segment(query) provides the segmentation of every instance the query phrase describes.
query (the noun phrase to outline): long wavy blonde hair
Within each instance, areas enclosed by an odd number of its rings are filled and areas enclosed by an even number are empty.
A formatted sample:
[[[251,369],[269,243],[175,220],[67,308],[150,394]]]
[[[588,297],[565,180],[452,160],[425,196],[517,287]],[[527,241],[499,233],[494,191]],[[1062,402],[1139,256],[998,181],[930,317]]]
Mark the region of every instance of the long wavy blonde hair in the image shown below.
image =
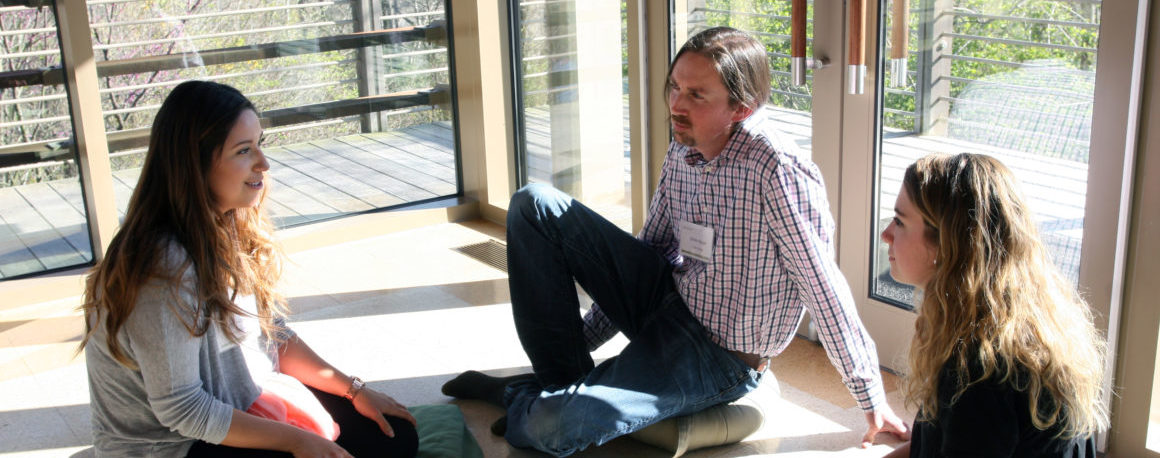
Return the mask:
[[[177,316],[194,318],[183,323],[192,336],[203,336],[211,325],[219,326],[230,340],[237,342],[241,337],[235,318],[246,313],[233,302],[236,294],[255,295],[261,326],[267,336],[276,337],[274,319],[285,314],[285,300],[274,289],[281,273],[283,255],[272,237],[273,226],[264,209],[266,193],[264,189],[258,207],[217,212],[209,185],[209,175],[237,118],[246,110],[256,110],[253,104],[236,89],[214,82],[190,81],[176,86],[162,104],[152,127],[149,146],[137,186],[132,194],[123,224],[111,242],[104,258],[95,265],[87,278],[82,309],[85,313],[86,333],[79,347],[83,349],[103,316],[107,347],[114,358],[127,367],[136,368],[117,340],[117,334],[135,308],[140,287],[155,278],[170,283],[175,298],[180,296],[182,274],[191,266],[196,279],[194,312],[178,310]],[[189,259],[180,267],[165,264],[167,248],[174,243],[183,248]],[[171,302],[170,307],[186,306]]]
[[[957,399],[969,386],[992,378],[1029,394],[1032,423],[1042,431],[1057,426],[1062,437],[1085,436],[1108,427],[1108,415],[1102,399],[1106,342],[1093,325],[1090,309],[1050,260],[1012,173],[999,160],[979,154],[928,155],[906,169],[903,185],[927,225],[927,239],[938,248],[934,275],[924,288],[909,356],[910,372],[904,385],[908,404],[919,408],[922,418],[933,419],[938,411],[939,374],[945,365],[959,375],[953,399]],[[983,373],[971,380],[971,359]]]

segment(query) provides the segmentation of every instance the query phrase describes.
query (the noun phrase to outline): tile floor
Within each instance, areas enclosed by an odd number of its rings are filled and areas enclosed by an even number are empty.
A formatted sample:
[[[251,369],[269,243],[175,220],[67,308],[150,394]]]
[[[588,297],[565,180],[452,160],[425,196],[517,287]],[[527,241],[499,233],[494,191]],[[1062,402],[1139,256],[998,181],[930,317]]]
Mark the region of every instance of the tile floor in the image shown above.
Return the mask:
[[[542,454],[514,449],[488,431],[489,424],[503,413],[497,408],[474,401],[457,401],[440,394],[439,385],[465,369],[475,369],[503,375],[531,370],[517,340],[511,320],[505,273],[454,248],[503,238],[503,229],[487,222],[439,225],[296,253],[287,269],[283,290],[290,299],[293,327],[320,354],[345,371],[361,377],[406,404],[458,403],[487,457],[533,457]],[[84,323],[75,309],[78,298],[0,310],[0,456],[91,456],[87,384],[83,359],[73,357]],[[865,427],[863,417],[818,345],[798,339],[770,368],[779,383],[766,382],[754,395],[767,413],[764,427],[740,444],[691,452],[690,457],[789,456],[880,456],[891,450],[891,439],[864,451],[857,446]],[[661,450],[624,438],[576,455],[583,457],[664,456]],[[887,375],[888,396],[895,409],[902,409],[894,377]],[[625,342],[621,336],[597,352],[599,359],[615,354]]]

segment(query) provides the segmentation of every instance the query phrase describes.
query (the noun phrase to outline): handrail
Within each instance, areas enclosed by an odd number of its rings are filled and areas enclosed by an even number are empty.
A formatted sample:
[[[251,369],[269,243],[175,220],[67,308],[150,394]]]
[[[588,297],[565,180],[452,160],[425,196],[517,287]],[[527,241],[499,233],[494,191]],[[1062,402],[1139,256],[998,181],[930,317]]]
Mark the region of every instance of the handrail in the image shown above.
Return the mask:
[[[1079,146],[1088,146],[1088,141],[1083,139],[1065,136],[1060,136],[1053,133],[1045,133],[1040,131],[1023,129],[1002,125],[997,125],[993,123],[961,119],[959,118],[950,118],[946,121],[951,124],[958,124],[975,128],[989,130],[1018,131],[1032,137],[1038,137],[1053,140],[1058,140],[1064,143],[1070,143]],[[1058,157],[1067,156],[1071,156],[1066,152],[1058,152]]]
[[[1046,118],[1067,118],[1069,114],[1056,111],[1044,111],[1014,106],[1007,103],[976,99],[967,99],[959,97],[945,96],[939,99],[947,101],[957,104],[964,104],[1001,109],[1005,112],[1009,112],[1037,115]],[[1088,100],[1088,104],[1093,103]]]
[[[229,73],[228,74],[199,76],[198,79],[216,81],[293,70],[301,70],[321,68],[342,64],[348,64],[356,61],[354,58],[336,61],[316,62],[272,68]],[[171,86],[186,80],[171,80],[158,82],[103,88],[98,89],[100,94],[113,94],[151,88]],[[32,102],[58,100],[63,100],[67,98],[66,94],[61,93],[44,96],[24,97],[13,99],[0,99],[0,106]]]
[[[391,15],[384,15],[378,18],[380,21],[385,22],[389,20],[407,19],[415,17],[434,16],[444,15],[444,10],[432,10],[434,11],[409,13],[403,13]]]
[[[1092,96],[1088,93],[1084,93],[1047,87],[1033,87],[1024,85],[1002,82],[967,78],[951,76],[944,76],[943,79],[954,83],[981,84],[1020,91],[1033,90],[1042,94],[1049,94],[1058,96],[1071,97],[1078,99],[1085,99],[1090,100]]]
[[[943,53],[941,58],[945,59],[979,63],[1012,67],[1022,67],[1023,63],[992,59],[948,53]]]
[[[0,0],[0,12],[5,12],[10,9],[23,8],[30,8],[47,7],[52,5],[53,0]]]
[[[781,90],[780,89],[772,88],[771,90],[771,94],[784,95],[782,96],[792,97],[812,99],[812,95]]]
[[[131,25],[157,24],[196,19],[203,19],[227,16],[273,12],[279,12],[317,7],[333,6],[342,3],[350,3],[350,0],[331,0],[319,2],[284,5],[279,6],[250,8],[189,14],[167,15],[145,19],[131,20],[119,22],[111,22],[91,23],[90,28],[106,28],[121,27]]]
[[[54,25],[52,27],[6,30],[0,30],[0,36],[15,36],[39,33],[56,33],[57,29]]]
[[[789,16],[773,15],[743,11],[735,11],[712,8],[703,8],[700,7],[692,9],[691,13],[701,12],[724,13],[732,15],[736,15],[756,17],[768,19],[773,19],[777,21],[790,21],[791,17]],[[807,22],[814,22],[811,20],[807,20]]]
[[[956,33],[946,33],[942,36],[953,38],[972,40],[1005,44],[1015,46],[1034,47],[1079,52],[1088,52],[1095,53],[1098,49],[1067,45],[1003,38],[972,35]]]
[[[895,109],[889,108],[885,108],[882,110],[886,113],[913,118],[919,116],[915,112],[911,111],[906,111]]]
[[[1061,26],[1094,29],[1098,30],[1100,24],[1087,22],[1069,21],[1063,21],[1050,19],[1010,16],[969,12],[957,10],[953,10],[949,14],[959,17],[965,17],[990,20],[1051,25],[1057,25]]]
[[[202,51],[198,53],[186,53],[97,62],[97,74],[101,77],[186,68],[190,58],[198,57],[206,66],[349,49],[422,40],[435,41],[446,39],[447,30],[444,21],[436,21],[427,26],[415,26],[318,38],[287,41]],[[63,74],[59,65],[43,69],[23,70],[0,73],[0,89],[4,89],[39,84],[49,85],[62,84]]]
[[[197,35],[183,35],[139,41],[132,41],[93,45],[94,51],[104,51],[125,48],[136,48],[150,45],[184,43],[211,39],[228,38],[240,36],[237,31],[222,32]],[[352,20],[340,20],[336,21],[325,21],[274,26],[249,29],[244,33],[256,34],[291,31],[301,31],[307,29],[316,29],[353,24]]]
[[[519,2],[519,7],[530,6],[544,6],[552,4],[565,4],[570,2],[572,0],[523,0]]]

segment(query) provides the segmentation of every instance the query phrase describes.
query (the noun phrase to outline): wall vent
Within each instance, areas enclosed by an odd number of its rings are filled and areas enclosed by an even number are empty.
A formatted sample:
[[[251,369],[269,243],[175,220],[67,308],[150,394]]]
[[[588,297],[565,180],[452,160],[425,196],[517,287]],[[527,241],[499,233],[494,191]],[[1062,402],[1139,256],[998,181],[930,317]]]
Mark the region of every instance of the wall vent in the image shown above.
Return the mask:
[[[506,273],[507,269],[506,244],[494,239],[490,239],[484,242],[456,247],[452,249],[486,264],[496,269]]]

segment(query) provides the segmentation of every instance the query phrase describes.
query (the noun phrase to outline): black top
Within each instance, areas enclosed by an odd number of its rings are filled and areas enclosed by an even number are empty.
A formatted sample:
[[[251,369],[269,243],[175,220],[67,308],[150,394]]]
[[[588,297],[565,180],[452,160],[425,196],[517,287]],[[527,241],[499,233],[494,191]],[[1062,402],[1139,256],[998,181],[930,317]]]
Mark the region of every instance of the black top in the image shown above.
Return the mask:
[[[1007,457],[1030,458],[1044,457],[1077,458],[1096,458],[1094,437],[1066,439],[1056,438],[1059,423],[1045,431],[1037,429],[1031,422],[1029,395],[1024,391],[1017,391],[1011,381],[1001,385],[994,374],[986,381],[971,386],[951,405],[951,397],[956,391],[957,377],[947,364],[941,372],[938,390],[939,409],[936,417],[928,421],[914,421],[909,457]],[[1051,407],[1042,403],[1045,396],[1050,403],[1050,395],[1041,395],[1041,407]],[[981,374],[981,369],[972,366],[972,373]]]

